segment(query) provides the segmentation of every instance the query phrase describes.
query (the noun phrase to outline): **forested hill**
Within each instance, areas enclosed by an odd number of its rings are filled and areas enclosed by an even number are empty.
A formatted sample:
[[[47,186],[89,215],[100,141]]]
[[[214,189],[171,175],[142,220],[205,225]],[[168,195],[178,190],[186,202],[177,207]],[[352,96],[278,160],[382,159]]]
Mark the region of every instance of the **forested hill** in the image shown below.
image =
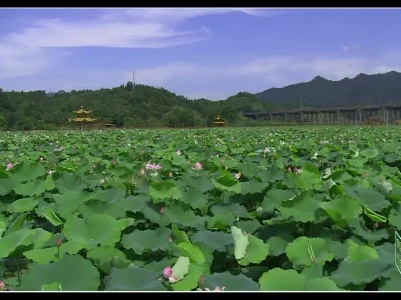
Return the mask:
[[[168,126],[175,127],[212,126],[213,118],[220,113],[226,121],[227,125],[239,123],[244,119],[241,112],[246,111],[273,110],[277,108],[249,93],[242,92],[223,101],[212,101],[204,99],[192,100],[177,95],[162,88],[156,88],[144,85],[136,85],[132,92],[132,83],[128,81],[126,85],[110,89],[73,91],[69,93],[61,91],[47,95],[45,91],[20,92],[0,91],[0,129],[17,130],[50,129],[65,128],[69,125],[68,118],[74,117],[73,111],[78,109],[82,104],[86,110],[92,110],[92,117],[97,118],[98,123],[113,123],[120,127],[153,127]]]
[[[309,82],[295,84],[280,88],[271,88],[255,95],[268,102],[279,106],[285,109],[294,109],[302,107],[307,108],[320,108],[346,106],[381,105],[386,104],[401,104],[401,73],[393,71],[383,74],[367,75],[362,73],[351,79],[347,78],[337,81],[332,81],[318,76]]]

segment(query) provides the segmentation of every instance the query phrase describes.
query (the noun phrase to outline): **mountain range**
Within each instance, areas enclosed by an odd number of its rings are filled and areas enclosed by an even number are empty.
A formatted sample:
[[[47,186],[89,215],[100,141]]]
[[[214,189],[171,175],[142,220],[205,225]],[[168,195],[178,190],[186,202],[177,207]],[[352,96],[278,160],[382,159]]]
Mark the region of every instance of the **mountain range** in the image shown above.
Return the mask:
[[[367,75],[362,73],[351,79],[347,78],[337,81],[329,80],[319,76],[308,82],[294,84],[281,88],[271,88],[254,95],[266,101],[283,109],[314,108],[322,108],[352,106],[378,105],[391,104],[401,104],[401,73],[393,71],[382,74]]]

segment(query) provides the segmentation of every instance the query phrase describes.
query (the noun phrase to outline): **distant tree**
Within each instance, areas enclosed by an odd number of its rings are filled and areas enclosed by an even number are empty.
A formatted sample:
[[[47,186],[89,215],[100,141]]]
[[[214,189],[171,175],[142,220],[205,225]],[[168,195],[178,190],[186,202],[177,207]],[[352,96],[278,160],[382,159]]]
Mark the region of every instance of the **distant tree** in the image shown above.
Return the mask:
[[[213,118],[220,113],[227,121],[227,124],[234,124],[241,115],[241,111],[250,109],[259,110],[268,110],[269,104],[248,93],[242,93],[223,101],[197,100],[189,100],[183,96],[179,96],[163,88],[159,88],[143,85],[135,85],[135,92],[131,95],[127,91],[132,90],[133,82],[129,82],[125,85],[109,89],[93,90],[81,90],[73,91],[72,94],[60,91],[52,97],[46,96],[45,91],[23,92],[0,92],[0,112],[6,119],[7,128],[14,130],[62,128],[68,124],[68,119],[74,116],[73,111],[78,109],[82,105],[87,109],[92,111],[92,117],[103,123],[113,123],[120,127],[159,127],[163,126],[180,127],[190,127],[213,126]]]
[[[0,114],[0,130],[4,130],[7,129],[8,126],[7,121],[4,115],[2,114]]]
[[[130,81],[128,81],[125,87],[126,90],[128,91],[132,91],[134,86],[132,82]]]

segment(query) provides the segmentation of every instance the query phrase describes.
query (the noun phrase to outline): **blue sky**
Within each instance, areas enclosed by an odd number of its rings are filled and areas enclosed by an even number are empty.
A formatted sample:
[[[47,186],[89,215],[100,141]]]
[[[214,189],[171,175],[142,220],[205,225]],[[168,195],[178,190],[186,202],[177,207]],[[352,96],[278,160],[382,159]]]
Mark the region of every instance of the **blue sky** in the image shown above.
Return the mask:
[[[192,99],[204,97],[213,100],[224,99],[241,91],[256,93],[272,87],[281,87],[291,84],[310,80],[319,75],[331,80],[337,80],[347,77],[352,78],[360,73],[372,74],[393,71],[401,71],[401,9],[395,9],[246,9],[212,8],[171,9],[141,8],[114,9],[108,8],[84,9],[2,9],[0,11],[0,87],[4,90],[43,90],[55,92],[59,90],[112,88],[130,81],[134,69],[136,83],[162,87]]]

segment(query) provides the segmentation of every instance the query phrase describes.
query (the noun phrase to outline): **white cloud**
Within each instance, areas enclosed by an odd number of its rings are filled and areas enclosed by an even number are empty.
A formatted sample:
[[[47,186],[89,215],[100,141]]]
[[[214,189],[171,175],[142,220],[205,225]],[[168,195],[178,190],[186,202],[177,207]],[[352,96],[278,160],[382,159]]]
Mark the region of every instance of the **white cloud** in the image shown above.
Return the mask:
[[[68,18],[32,20],[22,19],[19,25],[17,19],[13,21],[14,26],[19,27],[18,31],[6,33],[0,40],[0,73],[2,78],[31,75],[43,71],[58,60],[73,52],[62,52],[53,48],[99,47],[150,48],[158,48],[169,47],[201,41],[209,36],[210,29],[205,26],[190,29],[177,23],[193,18],[207,15],[228,13],[238,9],[152,9],[99,9],[88,11],[88,17],[74,20]],[[254,13],[252,9],[245,9],[242,13],[261,15],[258,13]]]
[[[286,14],[290,14],[295,12],[295,10],[284,8],[272,8],[268,9],[264,8],[238,8],[237,11],[245,13],[251,15],[255,16],[268,17],[276,16]]]
[[[92,70],[68,71],[59,64],[60,73],[55,75],[50,79],[41,74],[50,66],[54,67],[65,57],[71,54],[74,48],[93,46],[101,47],[154,48],[169,47],[196,42],[208,37],[210,29],[204,26],[190,28],[183,22],[189,19],[209,15],[225,14],[233,11],[258,16],[272,16],[294,12],[286,9],[252,9],[248,8],[218,9],[112,9],[92,10],[90,18],[77,20],[67,19],[46,19],[31,21],[24,20],[18,31],[11,32],[0,37],[0,77],[4,88],[4,84],[14,85],[29,90],[46,89],[60,90],[81,89],[96,89],[102,87],[112,87],[125,83],[132,78],[132,70],[118,70],[101,72]],[[335,57],[324,56],[314,57],[283,55],[263,57],[250,61],[246,64],[222,68],[215,63],[211,65],[200,65],[186,61],[178,61],[148,68],[135,70],[136,82],[156,86],[162,86],[175,92],[190,97],[214,99],[223,99],[240,91],[258,92],[273,87],[279,87],[303,81],[308,81],[318,75],[335,81],[346,77],[353,77],[362,72],[367,74],[387,72],[393,70],[401,70],[400,58],[398,53],[375,58],[350,55],[352,49],[361,48],[360,44],[351,44],[340,47],[348,53]],[[31,76],[29,82],[22,84],[15,79],[22,76]]]
[[[265,58],[261,58],[242,66],[235,68],[231,68],[230,72],[248,76],[263,76],[267,79],[271,78],[276,79],[268,85],[287,84],[291,84],[288,79],[297,78],[301,78],[304,80],[309,80],[315,76],[319,75],[331,80],[339,80],[345,77],[353,77],[361,73],[376,73],[379,71],[386,71],[395,70],[400,68],[400,64],[394,63],[390,63],[381,57],[375,59],[358,57],[333,57],[327,56],[304,58],[306,57],[286,56],[273,56]]]
[[[64,20],[54,19],[35,22],[35,26],[25,30],[21,33],[12,33],[6,38],[6,42],[37,47],[86,47],[90,46],[105,47],[146,48],[154,48],[172,46],[188,43],[204,39],[207,35],[207,30],[201,28],[194,30],[187,30],[177,31],[169,27],[162,23],[152,22],[140,23],[124,21],[113,21],[101,23],[97,21],[81,21],[72,23]]]
[[[69,55],[68,51],[59,50],[55,51],[49,51],[49,49],[26,46],[18,44],[9,43],[7,44],[0,44],[0,78],[9,78],[33,75],[44,70],[48,67],[57,63],[60,59]]]
[[[355,44],[345,45],[344,45],[340,47],[342,49],[340,50],[347,51],[363,48],[362,47],[362,45],[358,43],[353,43]]]
[[[268,16],[264,9],[158,9],[105,9],[98,17],[72,21],[67,19],[49,19],[33,21],[31,25],[18,32],[11,33],[5,38],[5,42],[38,47],[86,47],[90,46],[105,47],[144,48],[166,47],[190,43],[201,40],[207,37],[209,30],[206,26],[189,30],[175,28],[174,23],[201,16],[227,13],[236,11],[257,16]]]

